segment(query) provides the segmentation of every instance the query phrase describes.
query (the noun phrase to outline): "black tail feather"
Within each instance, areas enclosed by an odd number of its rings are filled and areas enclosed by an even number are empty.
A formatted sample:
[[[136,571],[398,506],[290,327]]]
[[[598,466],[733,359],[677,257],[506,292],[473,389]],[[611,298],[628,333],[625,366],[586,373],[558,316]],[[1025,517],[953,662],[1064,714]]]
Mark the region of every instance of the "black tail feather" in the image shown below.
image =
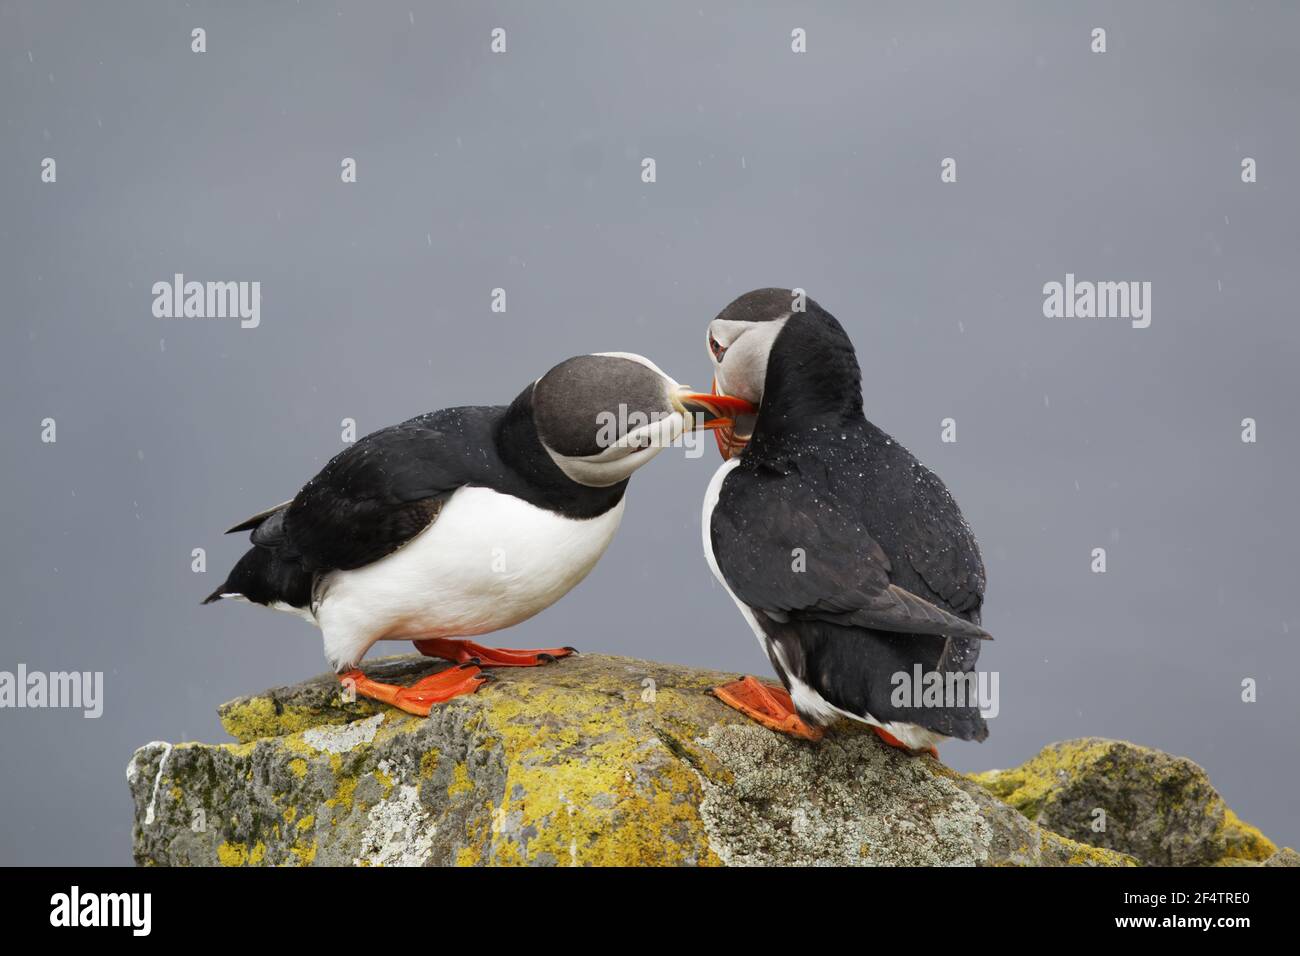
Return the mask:
[[[988,728],[977,701],[969,700],[961,705],[915,705],[909,695],[899,704],[895,704],[896,674],[912,676],[918,664],[923,673],[970,674],[975,670],[981,644],[978,638],[945,638],[937,635],[903,634],[842,626],[806,620],[796,625],[770,625],[769,634],[781,642],[786,656],[825,700],[850,714],[870,715],[877,720],[910,723],[949,737],[982,742],[988,735]]]
[[[286,501],[251,516],[243,521],[228,529],[225,533],[229,534],[244,531],[254,530],[268,518],[287,508],[291,501]]]

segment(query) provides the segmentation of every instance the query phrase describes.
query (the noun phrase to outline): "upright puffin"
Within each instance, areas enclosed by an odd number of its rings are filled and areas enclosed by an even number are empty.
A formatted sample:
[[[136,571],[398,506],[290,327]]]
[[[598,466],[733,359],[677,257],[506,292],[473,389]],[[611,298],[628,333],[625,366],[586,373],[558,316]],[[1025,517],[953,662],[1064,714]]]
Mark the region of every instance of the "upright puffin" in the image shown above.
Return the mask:
[[[760,289],[737,298],[710,323],[707,341],[715,373],[714,391],[758,405],[756,418],[723,426],[716,435],[725,460],[708,486],[703,509],[703,543],[707,561],[753,630],[786,691],[747,678],[715,689],[718,698],[768,727],[807,739],[820,739],[825,727],[842,716],[870,724],[886,743],[917,753],[931,751],[945,737],[984,740],[988,730],[974,699],[961,706],[919,706],[910,693],[896,698],[895,690],[918,673],[969,674],[988,634],[979,624],[986,577],[975,537],[945,485],[904,447],[864,417],[859,365],[851,341],[838,321],[815,302],[783,289]]]
[[[621,520],[629,476],[690,428],[726,426],[726,410],[753,410],[743,401],[693,393],[640,355],[604,353],[569,358],[526,387],[509,406],[456,407],[428,413],[369,434],[333,458],[293,499],[250,517],[227,532],[251,531],[252,546],[204,604],[228,597],[295,613],[320,627],[329,666],[359,694],[425,717],[433,705],[475,691],[486,678],[479,666],[532,666],[573,653],[571,648],[512,650],[485,647],[466,639],[516,625],[556,602],[588,574],[610,543]],[[421,653],[460,663],[405,688],[370,680],[357,664],[376,641],[410,639]]]

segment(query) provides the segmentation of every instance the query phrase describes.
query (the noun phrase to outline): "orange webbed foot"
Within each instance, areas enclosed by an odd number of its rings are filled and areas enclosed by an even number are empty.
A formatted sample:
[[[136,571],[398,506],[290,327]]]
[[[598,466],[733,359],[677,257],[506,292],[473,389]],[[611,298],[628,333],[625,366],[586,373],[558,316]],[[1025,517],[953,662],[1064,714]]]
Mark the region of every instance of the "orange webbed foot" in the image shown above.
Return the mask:
[[[576,653],[573,647],[534,649],[511,649],[487,647],[468,640],[431,638],[413,641],[414,646],[422,655],[441,658],[460,663],[474,662],[484,667],[524,667],[539,666]]]
[[[358,668],[339,675],[340,683],[351,683],[357,696],[380,701],[417,716],[428,716],[434,706],[460,696],[475,693],[489,678],[476,666],[468,664],[449,668],[423,678],[408,686],[389,684],[370,679]]]
[[[739,681],[713,688],[712,693],[728,705],[770,729],[806,740],[819,741],[824,735],[824,729],[809,724],[800,718],[795,710],[789,694],[783,689],[763,684],[751,676],[747,676]]]

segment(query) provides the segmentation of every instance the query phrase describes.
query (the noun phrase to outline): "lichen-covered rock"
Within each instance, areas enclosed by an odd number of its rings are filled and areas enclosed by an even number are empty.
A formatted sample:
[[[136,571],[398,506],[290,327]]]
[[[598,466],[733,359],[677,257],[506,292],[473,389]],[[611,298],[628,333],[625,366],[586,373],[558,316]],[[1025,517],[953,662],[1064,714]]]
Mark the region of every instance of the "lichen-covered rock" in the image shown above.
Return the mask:
[[[1280,853],[1274,844],[1228,809],[1201,767],[1190,760],[1126,742],[1092,737],[1049,745],[1028,762],[1014,769],[988,771],[973,778],[1036,824],[1073,839],[1131,855],[1148,865],[1233,865],[1271,861],[1273,865],[1287,865],[1294,851]]]
[[[1133,856],[1089,844],[1097,835],[1072,827],[1079,840],[1053,832],[997,799],[983,786],[926,757],[913,758],[887,748],[863,728],[844,725],[817,745],[771,733],[719,703],[707,690],[735,676],[617,657],[582,655],[539,668],[494,670],[492,681],[476,694],[451,701],[423,720],[368,701],[346,702],[330,675],[231,702],[220,709],[223,724],[238,742],[227,744],[149,744],[136,752],[126,773],[135,805],[134,854],[139,864],[311,865],[833,864],[1134,865]],[[446,664],[407,656],[367,662],[366,671],[380,680],[407,683]],[[1226,854],[1231,825],[1217,829]]]
[[[1284,847],[1265,860],[1262,865],[1269,867],[1300,867],[1300,854],[1288,847]]]

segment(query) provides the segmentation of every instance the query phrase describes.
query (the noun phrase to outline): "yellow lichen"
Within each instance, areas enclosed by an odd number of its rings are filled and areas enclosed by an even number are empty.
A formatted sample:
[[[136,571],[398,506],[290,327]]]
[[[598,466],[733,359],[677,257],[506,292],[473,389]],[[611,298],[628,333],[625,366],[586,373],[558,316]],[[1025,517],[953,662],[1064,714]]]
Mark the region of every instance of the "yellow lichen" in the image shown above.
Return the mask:
[[[1088,773],[1105,773],[1112,769],[1114,746],[1136,747],[1098,738],[1051,745],[1017,769],[992,771],[971,775],[972,779],[1030,819],[1037,819],[1049,795],[1064,782]],[[1211,817],[1221,819],[1216,835],[1224,847],[1224,855],[1210,864],[1237,861],[1263,861],[1276,852],[1276,846],[1257,829],[1243,822],[1216,795],[1204,809]],[[1187,811],[1186,801],[1182,799],[1188,772],[1182,760],[1151,761],[1144,769],[1149,787],[1165,794],[1161,811],[1175,818]]]
[[[256,741],[250,741],[239,743],[228,743],[216,745],[221,749],[230,754],[236,757],[243,758],[249,756],[254,750],[256,746]]]
[[[1253,861],[1264,861],[1278,851],[1276,845],[1263,835],[1261,831],[1240,819],[1232,810],[1225,807],[1224,819],[1219,833],[1225,841],[1224,859],[1237,859]]]
[[[691,862],[714,864],[719,862],[710,849],[698,813],[700,779],[681,761],[666,752],[658,739],[648,739],[627,724],[634,702],[611,703],[611,695],[597,685],[588,689],[523,687],[515,698],[497,700],[487,715],[490,728],[506,751],[508,772],[499,819],[521,818],[519,827],[495,827],[490,846],[490,861],[498,866],[534,862],[545,855],[561,865],[667,865]],[[523,829],[535,833],[522,846],[516,834]],[[568,752],[582,741],[581,756]]]
[[[312,759],[318,755],[318,751],[305,741],[303,731],[279,738],[276,740],[277,745],[290,752],[302,755],[304,759]]]
[[[289,761],[288,766],[291,773],[296,777],[301,778],[305,776],[307,771],[307,764],[305,760],[301,758],[295,758]]]
[[[325,801],[325,805],[333,809],[339,808],[352,809],[353,797],[357,782],[355,777],[345,776],[338,776],[335,792],[331,798]]]
[[[453,769],[453,780],[446,790],[449,797],[454,797],[459,794],[471,791],[474,787],[473,783],[470,778],[467,765],[463,762],[458,762]]]
[[[1092,846],[1072,840],[1049,831],[1043,831],[1043,851],[1053,848],[1059,853],[1069,854],[1065,860],[1065,865],[1069,866],[1116,867],[1114,866],[1136,867],[1139,862],[1132,857],[1114,850]]]
[[[281,706],[277,712],[276,702],[267,697],[255,697],[239,701],[227,706],[220,715],[223,726],[231,736],[244,743],[252,742],[260,738],[284,736],[327,723],[342,723],[346,718],[342,716],[331,718],[313,709]]]
[[[245,865],[248,859],[247,844],[222,842],[217,848],[217,856],[220,865],[226,867],[236,867]]]
[[[1021,812],[1026,817],[1032,820],[1037,818],[1048,795],[1060,784],[1062,777],[1075,777],[1105,755],[1111,746],[1111,741],[1094,741],[1082,743],[1071,742],[1047,748],[1022,766],[1009,770],[994,770],[972,775],[971,779],[983,786],[1004,802]]]
[[[290,851],[299,866],[310,866],[314,862],[317,851],[317,845],[315,841],[309,846],[293,846]]]
[[[434,774],[438,766],[440,757],[439,753],[435,750],[429,750],[422,754],[420,761],[419,774],[422,779],[430,779]]]

